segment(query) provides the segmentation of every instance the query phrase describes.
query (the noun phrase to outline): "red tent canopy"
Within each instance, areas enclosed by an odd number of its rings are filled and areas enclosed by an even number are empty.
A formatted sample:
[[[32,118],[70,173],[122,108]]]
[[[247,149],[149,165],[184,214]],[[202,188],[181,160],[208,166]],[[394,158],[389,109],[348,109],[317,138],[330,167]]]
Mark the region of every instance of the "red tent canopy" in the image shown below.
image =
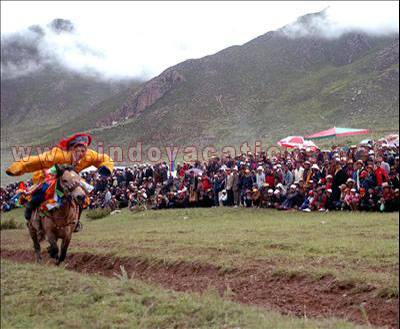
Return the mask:
[[[345,128],[334,127],[329,129],[318,132],[311,135],[306,136],[303,138],[310,139],[319,139],[331,137],[338,137],[354,135],[361,134],[367,134],[369,130],[365,129],[347,128]]]

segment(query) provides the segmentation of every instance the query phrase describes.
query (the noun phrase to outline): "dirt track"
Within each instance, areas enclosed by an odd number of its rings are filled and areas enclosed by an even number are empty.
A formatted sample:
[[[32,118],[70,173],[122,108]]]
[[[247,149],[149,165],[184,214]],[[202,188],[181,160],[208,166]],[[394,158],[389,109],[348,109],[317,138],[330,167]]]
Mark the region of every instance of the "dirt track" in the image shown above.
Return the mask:
[[[67,255],[66,268],[78,272],[90,274],[97,274],[112,277],[117,273],[121,274],[120,265],[124,267],[130,277],[136,278],[145,282],[158,284],[165,288],[173,289],[177,291],[191,291],[202,292],[211,287],[216,288],[220,294],[232,300],[276,310],[284,314],[290,314],[302,317],[338,317],[362,324],[369,324],[397,328],[399,323],[398,316],[398,298],[387,299],[376,296],[375,288],[370,286],[356,287],[352,284],[347,284],[336,281],[334,277],[324,277],[318,280],[307,275],[296,276],[280,275],[271,275],[266,271],[262,274],[256,274],[250,269],[239,269],[224,273],[217,267],[207,264],[188,263],[182,262],[171,265],[162,263],[151,264],[141,259],[131,258],[122,258],[81,253]],[[34,255],[32,250],[13,250],[1,249],[1,257],[18,262],[34,262]],[[44,252],[44,263],[48,265],[54,264]],[[365,312],[360,311],[365,308]]]

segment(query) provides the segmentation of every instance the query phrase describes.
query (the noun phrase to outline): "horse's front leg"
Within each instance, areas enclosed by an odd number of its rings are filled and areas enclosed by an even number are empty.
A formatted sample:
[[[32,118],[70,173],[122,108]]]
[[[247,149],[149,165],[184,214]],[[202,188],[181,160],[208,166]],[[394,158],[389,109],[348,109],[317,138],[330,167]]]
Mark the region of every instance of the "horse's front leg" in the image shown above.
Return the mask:
[[[58,265],[64,261],[66,257],[66,254],[71,240],[72,230],[71,233],[66,235],[66,237],[62,240],[60,256],[58,259],[56,263],[56,265]]]
[[[48,233],[47,236],[47,238],[49,245],[47,249],[50,257],[56,259],[57,261],[58,257],[59,249],[57,245],[57,237],[52,233]]]
[[[32,227],[32,225],[28,224],[27,227],[28,225],[29,232],[32,239],[36,257],[37,262],[42,260],[40,243],[38,238],[38,234],[37,230]]]

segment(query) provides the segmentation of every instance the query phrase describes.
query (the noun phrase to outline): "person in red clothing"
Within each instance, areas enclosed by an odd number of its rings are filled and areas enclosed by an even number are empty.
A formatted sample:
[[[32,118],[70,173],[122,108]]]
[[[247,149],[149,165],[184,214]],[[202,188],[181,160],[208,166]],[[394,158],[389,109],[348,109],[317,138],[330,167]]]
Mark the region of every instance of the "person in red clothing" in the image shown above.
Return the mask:
[[[318,210],[321,211],[325,211],[327,209],[328,199],[330,196],[330,194],[326,192],[321,191],[320,201],[318,206]]]
[[[211,188],[211,184],[208,177],[206,173],[204,171],[202,178],[202,183],[204,191],[206,191],[210,189]]]
[[[374,171],[376,176],[377,186],[382,186],[383,183],[389,181],[389,177],[386,171],[381,167],[381,163],[380,161],[376,161],[376,166],[375,171]]]
[[[332,189],[333,176],[329,174],[329,175],[326,176],[326,189]]]
[[[269,184],[270,189],[275,187],[275,176],[273,170],[269,167],[266,168],[265,177],[265,183]]]
[[[185,175],[185,170],[183,166],[179,171],[178,175],[180,176],[178,177],[184,177]]]
[[[185,161],[184,163],[180,170],[179,171],[179,176],[181,177],[185,176],[186,171],[189,170],[189,166]]]

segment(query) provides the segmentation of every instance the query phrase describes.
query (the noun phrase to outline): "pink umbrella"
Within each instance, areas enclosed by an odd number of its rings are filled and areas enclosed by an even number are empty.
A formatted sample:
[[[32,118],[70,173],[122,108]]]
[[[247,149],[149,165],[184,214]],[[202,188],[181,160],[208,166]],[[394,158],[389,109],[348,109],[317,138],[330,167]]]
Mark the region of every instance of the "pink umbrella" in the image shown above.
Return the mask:
[[[283,139],[278,142],[278,145],[282,147],[291,148],[297,147],[300,148],[304,146],[304,138],[301,136],[290,136]]]
[[[290,136],[288,137],[283,139],[278,142],[278,145],[282,147],[289,148],[295,148],[304,149],[312,151],[315,151],[319,149],[317,145],[314,142],[305,140],[302,136]]]
[[[308,152],[308,150],[312,152],[314,152],[318,150],[319,148],[315,143],[311,141],[305,140],[304,143],[303,148],[305,148]]]

